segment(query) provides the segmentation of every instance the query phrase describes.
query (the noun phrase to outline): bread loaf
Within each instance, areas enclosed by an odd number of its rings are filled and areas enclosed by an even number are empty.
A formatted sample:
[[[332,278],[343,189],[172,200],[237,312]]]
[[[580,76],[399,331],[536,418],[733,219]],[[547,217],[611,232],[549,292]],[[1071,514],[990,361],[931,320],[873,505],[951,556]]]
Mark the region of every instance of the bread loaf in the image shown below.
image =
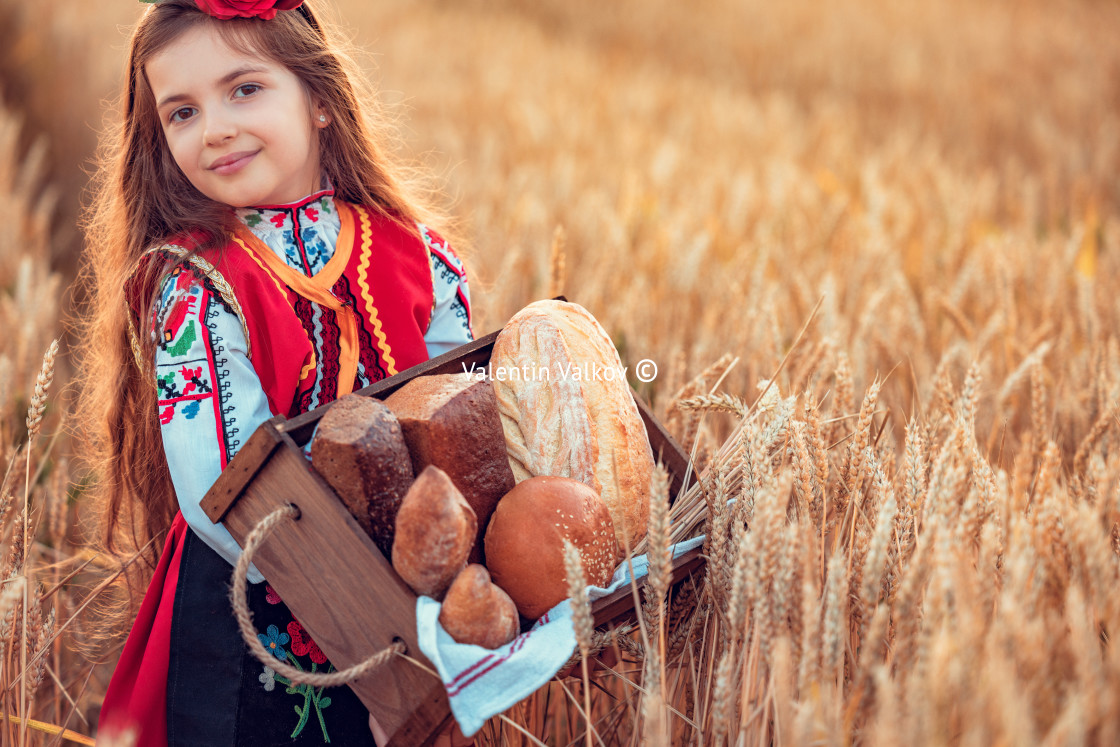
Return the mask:
[[[312,465],[334,490],[366,533],[370,535],[383,554],[389,555],[392,545],[395,515],[414,477],[412,464],[400,425],[388,407],[372,398],[346,394],[335,402],[321,419],[311,445]]]
[[[393,567],[404,581],[418,594],[440,599],[457,575],[465,566],[477,533],[477,522],[473,511],[444,472],[434,465],[423,470],[409,489],[397,513],[391,555]]]
[[[611,514],[621,548],[632,547],[647,533],[650,485],[654,462],[646,430],[625,378],[619,357],[608,335],[590,313],[577,304],[550,300],[531,303],[512,317],[496,338],[490,361],[490,376],[498,404],[510,465],[518,482],[533,476],[554,475],[570,477],[584,483],[601,495]]]
[[[494,583],[508,593],[522,616],[535,620],[569,595],[564,562],[564,539],[571,541],[579,551],[588,585],[604,586],[611,579],[618,551],[613,522],[604,502],[589,486],[570,478],[549,476],[538,476],[522,481],[500,501],[486,530],[485,543],[487,565]]]
[[[473,509],[478,520],[478,531],[470,562],[482,562],[482,534],[497,501],[514,486],[515,482],[505,451],[503,432],[494,395],[489,383],[464,373],[417,377],[386,398],[385,403],[395,414],[400,422],[411,457],[414,470],[418,474],[431,464],[444,471]]]
[[[439,621],[446,632],[459,643],[476,645],[489,649],[495,649],[513,640],[519,632],[518,610],[507,593],[493,583],[487,569],[477,564],[469,564],[456,578],[448,590],[441,607]]]

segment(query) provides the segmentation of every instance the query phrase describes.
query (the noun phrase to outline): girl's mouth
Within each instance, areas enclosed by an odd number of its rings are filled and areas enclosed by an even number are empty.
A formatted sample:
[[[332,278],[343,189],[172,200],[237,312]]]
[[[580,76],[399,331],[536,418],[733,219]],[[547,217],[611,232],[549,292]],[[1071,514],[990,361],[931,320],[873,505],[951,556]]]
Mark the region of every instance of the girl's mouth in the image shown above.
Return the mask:
[[[213,165],[209,167],[211,171],[220,175],[230,175],[239,171],[247,165],[260,150],[235,153],[216,160]]]

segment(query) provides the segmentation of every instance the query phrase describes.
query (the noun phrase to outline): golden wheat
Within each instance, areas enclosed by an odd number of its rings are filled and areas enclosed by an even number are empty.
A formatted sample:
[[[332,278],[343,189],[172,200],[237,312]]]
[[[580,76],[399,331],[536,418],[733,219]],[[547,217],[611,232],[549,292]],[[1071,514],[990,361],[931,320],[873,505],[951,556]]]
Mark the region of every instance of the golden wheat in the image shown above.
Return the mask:
[[[592,633],[591,650],[610,641],[624,656],[617,669],[598,671],[579,708],[556,683],[505,715],[548,744],[587,738],[573,712],[582,709],[606,744],[669,740],[674,744],[924,743],[1111,744],[1120,740],[1120,649],[1113,641],[1120,612],[1120,428],[1120,311],[1115,302],[1120,274],[1116,81],[1120,7],[1089,0],[1020,3],[857,0],[788,3],[549,0],[339,4],[340,13],[381,56],[378,75],[389,108],[408,106],[409,148],[451,168],[447,182],[472,230],[472,313],[476,333],[493,331],[527,302],[562,292],[600,318],[628,367],[647,357],[663,369],[655,382],[632,382],[695,460],[696,485],[677,498],[670,517],[672,542],[706,531],[707,579],[647,597],[646,621],[665,628],[664,649],[632,631]],[[70,557],[66,442],[27,438],[22,414],[32,404],[38,359],[58,333],[60,282],[47,265],[49,203],[34,186],[45,145],[21,161],[17,118],[0,114],[0,193],[15,220],[0,244],[0,382],[1,538],[12,575],[0,597],[9,637],[22,628],[39,580],[59,578],[43,561]],[[67,0],[29,25],[27,10],[9,13],[26,33],[3,68],[31,122],[48,125],[55,152],[78,153],[98,97],[113,91],[123,41],[115,28],[141,11]],[[62,683],[80,682],[83,664],[51,657],[30,714],[60,724],[92,715],[97,696],[59,697],[49,667]],[[87,64],[96,97],[76,95],[48,51],[88,38],[100,45]],[[495,720],[480,735],[483,744],[526,744],[524,734]],[[50,435],[64,407],[49,407],[39,428]],[[39,674],[6,665],[4,685]],[[55,591],[48,600],[62,621],[68,592]],[[5,637],[6,662],[31,644]],[[78,201],[72,177],[62,198]]]

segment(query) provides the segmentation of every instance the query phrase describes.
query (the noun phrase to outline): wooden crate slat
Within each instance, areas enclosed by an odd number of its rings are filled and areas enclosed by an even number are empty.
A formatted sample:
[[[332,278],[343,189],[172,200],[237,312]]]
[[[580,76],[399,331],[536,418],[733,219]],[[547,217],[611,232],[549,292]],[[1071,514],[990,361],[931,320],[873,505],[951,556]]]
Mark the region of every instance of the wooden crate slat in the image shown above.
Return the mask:
[[[412,367],[357,391],[356,394],[384,399],[417,376],[454,373],[462,373],[464,364],[469,371],[472,363],[483,367],[488,363],[493,345],[500,331],[496,331],[484,337]],[[279,427],[281,431],[289,434],[297,444],[303,445],[310,440],[315,426],[331,405],[329,404],[290,419]]]
[[[356,394],[384,399],[417,376],[459,373],[471,369],[472,364],[481,367],[487,366],[499,330],[473,342],[412,367],[398,374],[357,391]],[[656,418],[642,398],[631,388],[630,392],[645,426],[655,460],[661,461],[670,473],[670,501],[674,501],[686,488],[685,477],[688,473],[688,456]],[[315,427],[330,405],[329,404],[277,424],[278,431],[289,435],[299,445],[306,444],[311,438]],[[223,487],[222,494],[228,494],[244,485],[238,481],[228,488]]]
[[[679,445],[657,420],[647,405],[635,392],[630,390],[646,428],[648,437],[655,461],[660,461],[669,472],[669,499],[671,505],[686,488],[685,478],[689,475],[688,468],[689,460]]]
[[[219,477],[205,495],[201,503],[202,508],[212,522],[217,523],[223,519],[231,506],[248,486],[268,461],[275,449],[280,445],[281,441],[278,425],[284,421],[283,416],[277,416],[258,428],[221,473]]]

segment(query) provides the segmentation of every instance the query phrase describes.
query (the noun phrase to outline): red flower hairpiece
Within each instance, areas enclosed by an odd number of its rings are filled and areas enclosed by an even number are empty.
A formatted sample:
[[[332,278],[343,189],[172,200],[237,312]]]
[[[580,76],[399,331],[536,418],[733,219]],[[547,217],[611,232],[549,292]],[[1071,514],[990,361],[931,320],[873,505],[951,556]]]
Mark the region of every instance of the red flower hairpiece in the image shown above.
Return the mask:
[[[226,20],[238,17],[255,17],[265,20],[272,20],[276,15],[278,10],[292,10],[298,8],[304,0],[194,0],[200,10],[220,20]],[[158,0],[140,0],[147,3],[158,2]]]

